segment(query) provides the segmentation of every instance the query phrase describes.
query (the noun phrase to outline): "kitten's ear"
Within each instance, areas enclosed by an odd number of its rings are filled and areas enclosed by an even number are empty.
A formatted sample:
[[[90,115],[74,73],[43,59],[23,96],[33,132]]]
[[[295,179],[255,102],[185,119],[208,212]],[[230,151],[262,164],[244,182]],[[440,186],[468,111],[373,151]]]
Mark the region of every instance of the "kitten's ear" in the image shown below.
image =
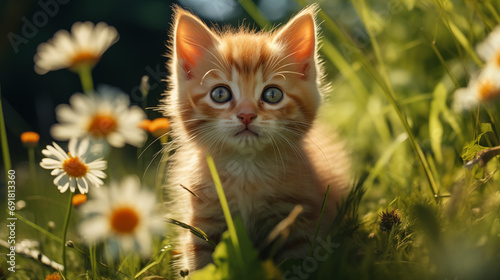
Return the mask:
[[[177,8],[175,12],[174,38],[174,52],[186,73],[190,76],[190,70],[193,69],[200,60],[207,49],[213,46],[218,40],[217,36],[211,31],[208,28],[200,19],[181,8]]]
[[[281,42],[285,44],[290,55],[292,57],[299,62],[305,62],[310,59],[314,58],[316,49],[316,25],[314,20],[317,8],[316,4],[304,9],[279,30],[274,39],[277,42]]]

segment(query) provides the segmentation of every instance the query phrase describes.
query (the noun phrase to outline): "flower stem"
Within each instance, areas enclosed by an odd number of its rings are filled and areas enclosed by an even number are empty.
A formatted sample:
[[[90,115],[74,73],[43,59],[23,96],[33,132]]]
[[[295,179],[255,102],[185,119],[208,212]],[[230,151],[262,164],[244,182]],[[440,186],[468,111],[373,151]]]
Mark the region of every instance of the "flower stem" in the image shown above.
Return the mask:
[[[66,217],[64,222],[62,242],[62,257],[63,271],[63,275],[66,276],[67,269],[66,268],[66,257],[65,259],[66,251],[66,241],[67,232],[71,215],[72,209],[72,202],[73,194],[74,193],[70,192]]]
[[[4,163],[6,178],[8,178],[9,172],[8,174],[9,171],[12,167],[9,150],[7,138],[5,125],[3,112],[1,98],[1,86],[0,88],[0,135],[1,139],[2,153],[4,161]]]
[[[92,71],[92,67],[88,66],[83,66],[78,69],[78,71],[79,77],[81,81],[84,93],[90,96],[93,94],[94,89],[92,76],[91,71]]]
[[[93,244],[89,245],[89,254],[91,270],[92,279],[98,279],[97,270],[96,251],[96,245],[95,243],[91,243]]]

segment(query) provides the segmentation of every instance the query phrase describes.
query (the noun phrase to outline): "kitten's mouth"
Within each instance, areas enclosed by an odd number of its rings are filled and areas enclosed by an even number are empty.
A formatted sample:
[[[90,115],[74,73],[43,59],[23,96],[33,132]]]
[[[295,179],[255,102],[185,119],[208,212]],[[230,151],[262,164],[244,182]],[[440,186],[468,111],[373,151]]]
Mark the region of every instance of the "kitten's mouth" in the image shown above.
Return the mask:
[[[244,129],[239,132],[235,134],[237,135],[235,136],[248,136],[246,137],[250,136],[257,137],[258,135],[257,133],[247,128]]]

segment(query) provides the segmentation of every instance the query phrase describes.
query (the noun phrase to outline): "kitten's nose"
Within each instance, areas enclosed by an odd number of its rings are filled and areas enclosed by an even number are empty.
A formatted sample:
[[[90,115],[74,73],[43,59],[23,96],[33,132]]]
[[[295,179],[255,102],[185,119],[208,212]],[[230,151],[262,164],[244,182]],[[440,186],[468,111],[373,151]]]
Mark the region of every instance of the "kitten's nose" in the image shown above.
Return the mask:
[[[242,121],[245,126],[248,126],[256,117],[256,115],[252,113],[248,114],[244,113],[240,113],[238,116],[238,118]]]

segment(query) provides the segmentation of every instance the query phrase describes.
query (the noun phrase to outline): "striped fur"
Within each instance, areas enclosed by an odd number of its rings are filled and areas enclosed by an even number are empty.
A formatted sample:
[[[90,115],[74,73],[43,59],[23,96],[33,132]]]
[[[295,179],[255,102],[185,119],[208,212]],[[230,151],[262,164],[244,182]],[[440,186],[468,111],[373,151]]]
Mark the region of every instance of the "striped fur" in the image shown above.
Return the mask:
[[[169,206],[169,216],[201,229],[217,242],[227,228],[205,159],[207,152],[213,156],[233,215],[241,217],[254,244],[258,247],[265,245],[265,238],[276,225],[289,214],[295,205],[300,204],[305,208],[291,229],[291,234],[276,257],[277,262],[289,257],[305,257],[318,222],[322,201],[328,184],[330,189],[325,216],[325,226],[335,218],[337,204],[345,191],[349,175],[349,165],[341,146],[329,140],[328,134],[314,122],[322,98],[321,89],[322,69],[317,54],[316,25],[314,21],[316,6],[311,6],[302,11],[283,27],[272,32],[254,32],[244,28],[222,32],[210,30],[200,19],[180,8],[176,7],[171,46],[169,88],[162,106],[164,113],[172,119],[172,132],[175,151],[168,173],[169,185],[165,190]],[[182,254],[180,266],[191,270],[199,269],[211,261],[212,249],[202,240],[186,231],[181,231],[179,239],[179,247]],[[231,89],[233,99],[226,103],[218,104],[211,100],[210,91],[221,84]],[[270,104],[262,101],[262,91],[269,86],[277,86],[285,95],[278,104]],[[247,127],[253,133],[240,133],[246,126],[238,116],[242,112],[257,115]],[[181,184],[193,192],[196,196],[181,188]]]

